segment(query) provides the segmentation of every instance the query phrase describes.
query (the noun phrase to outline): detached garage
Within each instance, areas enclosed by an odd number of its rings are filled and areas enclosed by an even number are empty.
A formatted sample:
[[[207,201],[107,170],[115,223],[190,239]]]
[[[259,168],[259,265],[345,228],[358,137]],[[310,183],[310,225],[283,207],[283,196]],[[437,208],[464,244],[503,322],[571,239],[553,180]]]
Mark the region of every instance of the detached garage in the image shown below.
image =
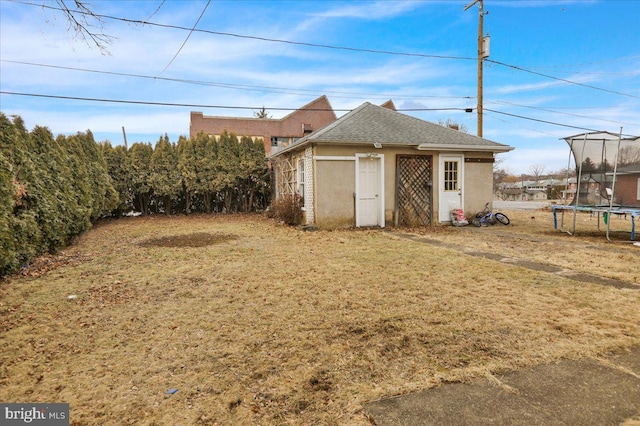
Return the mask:
[[[294,144],[270,157],[275,173],[276,197],[298,193],[304,201],[304,223],[329,228],[341,227],[398,226],[419,226],[450,222],[450,210],[457,209],[473,212],[481,210],[492,198],[494,154],[511,151],[512,147],[421,120],[383,107],[365,103],[336,121],[301,139]]]

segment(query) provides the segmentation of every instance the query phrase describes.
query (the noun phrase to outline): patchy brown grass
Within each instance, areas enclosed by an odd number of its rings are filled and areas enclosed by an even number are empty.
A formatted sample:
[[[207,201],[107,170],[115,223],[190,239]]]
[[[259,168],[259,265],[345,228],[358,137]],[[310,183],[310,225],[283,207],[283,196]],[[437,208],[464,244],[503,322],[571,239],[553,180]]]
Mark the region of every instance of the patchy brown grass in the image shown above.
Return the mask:
[[[534,261],[559,267],[625,281],[640,285],[640,247],[634,246],[630,238],[631,218],[622,216],[613,216],[611,223],[610,242],[606,238],[606,225],[594,215],[579,212],[576,218],[576,233],[572,235],[553,228],[553,212],[546,210],[536,211],[505,211],[512,221],[508,227],[500,224],[489,227],[478,228],[471,226],[461,228],[441,227],[437,233],[429,229],[413,230],[418,234],[449,244],[458,245],[466,251],[485,251],[511,257]],[[573,214],[565,212],[563,230],[573,231]],[[640,241],[640,219],[636,219],[636,241]],[[561,217],[558,213],[558,224],[560,228]]]
[[[393,231],[359,230],[304,232],[255,216],[211,216],[134,218],[105,222],[93,229],[60,255],[72,260],[41,270],[39,274],[13,277],[0,284],[0,401],[70,402],[72,424],[369,424],[361,405],[370,400],[560,359],[598,356],[640,343],[640,291],[580,283],[560,276],[466,255],[465,248],[505,252],[505,256],[524,257],[638,283],[639,248],[622,240],[607,244],[602,236],[569,236],[553,230],[549,212],[509,213],[514,226],[476,229],[452,227],[415,231],[452,247],[410,241]],[[171,396],[165,392],[173,387],[179,391]]]

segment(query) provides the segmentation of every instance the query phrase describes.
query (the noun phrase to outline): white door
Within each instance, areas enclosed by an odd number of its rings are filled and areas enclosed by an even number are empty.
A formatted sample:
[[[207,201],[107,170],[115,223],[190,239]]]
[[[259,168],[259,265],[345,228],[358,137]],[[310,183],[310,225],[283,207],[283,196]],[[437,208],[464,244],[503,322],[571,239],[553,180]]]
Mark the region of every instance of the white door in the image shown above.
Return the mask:
[[[446,155],[440,156],[439,167],[440,171],[439,175],[439,221],[444,222],[451,221],[450,211],[456,209],[464,209],[463,200],[463,183],[464,171],[463,167],[464,163],[462,155]]]
[[[356,227],[377,226],[384,227],[384,196],[382,184],[382,178],[383,174],[382,165],[382,156],[364,156],[356,155]]]

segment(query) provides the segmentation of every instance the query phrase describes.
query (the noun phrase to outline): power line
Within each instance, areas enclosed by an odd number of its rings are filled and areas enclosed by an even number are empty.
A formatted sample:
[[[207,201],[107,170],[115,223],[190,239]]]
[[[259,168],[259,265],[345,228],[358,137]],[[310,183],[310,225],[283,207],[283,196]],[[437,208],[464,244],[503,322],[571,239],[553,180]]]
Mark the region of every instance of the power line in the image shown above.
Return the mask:
[[[549,136],[556,136],[554,134],[537,129],[530,127],[519,125],[519,127],[538,133],[543,134]],[[507,124],[511,124],[512,122],[506,119],[500,117],[496,115],[489,113],[491,114],[487,114],[491,119],[500,121],[503,123]]]
[[[582,69],[587,66],[605,64],[609,65],[616,62],[628,61],[635,59],[640,59],[640,55],[632,55],[611,59],[581,63],[562,64],[528,67],[531,69],[541,71],[547,71],[551,69],[556,70],[556,71],[561,68],[568,69],[572,69],[572,74],[601,75],[630,75],[632,76],[637,75],[637,71],[623,72],[599,72],[577,71],[573,71],[574,68]]]
[[[565,124],[546,120],[538,119],[530,117],[523,116],[485,108],[485,111],[489,111],[498,114],[512,117],[532,121],[547,124],[563,127],[589,131],[592,132],[602,132],[603,130]],[[635,135],[625,134],[623,136],[630,136],[635,137]]]
[[[176,53],[170,61],[165,67],[158,75],[159,76],[163,74],[169,67],[173,62],[182,50],[191,36],[193,32],[203,16],[209,5],[211,0],[208,0],[205,6],[193,27],[192,28],[184,41]]]
[[[486,59],[486,61],[494,64],[514,69],[536,75],[570,84],[605,92],[613,94],[635,98],[640,99],[640,96],[625,93],[611,90],[577,82],[570,80],[553,76],[523,68],[515,65],[512,65],[490,59]]]
[[[154,23],[147,20],[136,20],[100,14],[92,13],[91,16],[103,19],[109,19],[128,23],[153,26],[164,28],[176,29],[239,38],[295,45],[318,48],[377,54],[442,59],[467,60],[477,61],[477,58],[446,55],[437,55],[414,53],[380,50],[312,43],[245,35],[226,32],[222,32],[200,29],[192,29],[185,27],[174,25]],[[636,98],[640,98],[640,96],[624,93],[582,83],[538,72],[518,66],[507,64],[502,62],[489,59],[485,59],[487,62],[521,71],[570,84],[618,95]],[[21,4],[54,10],[63,11],[63,9],[43,4],[36,4],[28,2],[16,1]],[[79,10],[75,13],[84,14],[89,14],[87,12]]]
[[[295,88],[288,88],[273,86],[245,85],[232,83],[212,82],[145,75],[139,74],[117,72],[64,66],[2,59],[0,62],[4,62],[25,65],[49,68],[101,74],[146,79],[158,80],[190,84],[242,90],[291,94],[328,94],[349,95],[347,96],[335,96],[345,98],[359,98],[363,96],[378,99],[387,99],[391,98],[398,99],[472,99],[475,97],[469,96],[449,96],[427,95],[420,96],[377,93],[355,92],[324,90],[318,90]]]
[[[127,100],[82,97],[55,95],[30,93],[7,91],[0,91],[0,94],[21,96],[42,98],[97,102],[141,105],[158,106],[187,107],[194,108],[228,109],[249,110],[255,110],[260,109],[263,107],[234,106],[199,104],[180,103]],[[449,107],[447,108],[418,108],[398,109],[399,112],[404,111],[466,111],[466,108]],[[353,109],[337,109],[315,108],[305,108],[306,111],[327,111],[348,112]],[[276,107],[269,107],[268,110],[279,111],[296,111],[300,109],[299,107],[294,108]]]
[[[514,106],[516,107],[525,108],[565,115],[580,118],[585,118],[591,120],[595,120],[607,122],[617,124],[629,125],[634,126],[638,123],[631,123],[619,121],[605,119],[601,118],[570,113],[546,108],[530,106],[514,103],[503,101],[490,101],[490,103],[494,103]]]
[[[196,104],[180,103],[160,102],[95,98],[40,94],[18,92],[6,91],[0,91],[0,94],[21,96],[43,98],[109,103],[162,106],[200,108],[223,109],[250,110],[256,110],[263,107],[260,107]],[[485,110],[493,113],[557,126],[582,130],[597,132],[601,130],[538,119],[485,108]],[[397,112],[420,111],[462,111],[469,112],[470,108],[464,108],[448,107],[446,108],[416,108],[398,109]],[[353,109],[338,109],[308,108],[307,111],[322,111],[349,112]],[[276,107],[270,107],[269,110],[276,111],[294,111],[299,110],[299,107],[294,108]],[[624,136],[635,136],[629,134]]]
[[[235,33],[214,31],[203,29],[191,29],[186,27],[174,25],[156,23],[145,20],[137,20],[94,13],[92,16],[134,24],[153,26],[163,28],[175,29],[224,36],[247,39],[301,46],[358,52],[389,55],[415,57],[442,59],[465,60],[477,60],[477,58],[466,57],[447,55],[441,55],[414,53],[371,49],[312,43],[256,36],[244,35]],[[62,11],[62,9],[53,6],[42,4],[36,4],[28,2],[16,1],[21,4],[54,10]],[[88,12],[76,11],[80,14],[85,14]]]

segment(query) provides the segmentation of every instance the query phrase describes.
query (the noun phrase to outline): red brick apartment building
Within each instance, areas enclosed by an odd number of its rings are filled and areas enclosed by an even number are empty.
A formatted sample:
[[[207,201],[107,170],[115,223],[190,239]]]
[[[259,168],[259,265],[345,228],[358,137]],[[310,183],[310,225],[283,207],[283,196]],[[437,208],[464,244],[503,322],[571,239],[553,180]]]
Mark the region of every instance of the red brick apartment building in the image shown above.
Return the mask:
[[[190,137],[194,138],[200,131],[212,136],[219,137],[225,130],[230,133],[235,133],[238,137],[249,136],[255,139],[262,138],[265,144],[265,150],[267,157],[275,153],[301,138],[332,123],[338,119],[326,96],[323,95],[310,103],[280,119],[209,116],[204,116],[202,112],[190,112]],[[397,110],[392,100],[388,100],[380,106],[393,110]]]
[[[310,103],[280,119],[209,116],[204,116],[202,112],[190,112],[190,137],[194,138],[200,131],[212,136],[218,137],[225,131],[235,133],[238,137],[249,136],[255,139],[260,138],[264,139],[266,155],[269,156],[308,134],[336,121],[337,117],[326,96],[323,95]]]

